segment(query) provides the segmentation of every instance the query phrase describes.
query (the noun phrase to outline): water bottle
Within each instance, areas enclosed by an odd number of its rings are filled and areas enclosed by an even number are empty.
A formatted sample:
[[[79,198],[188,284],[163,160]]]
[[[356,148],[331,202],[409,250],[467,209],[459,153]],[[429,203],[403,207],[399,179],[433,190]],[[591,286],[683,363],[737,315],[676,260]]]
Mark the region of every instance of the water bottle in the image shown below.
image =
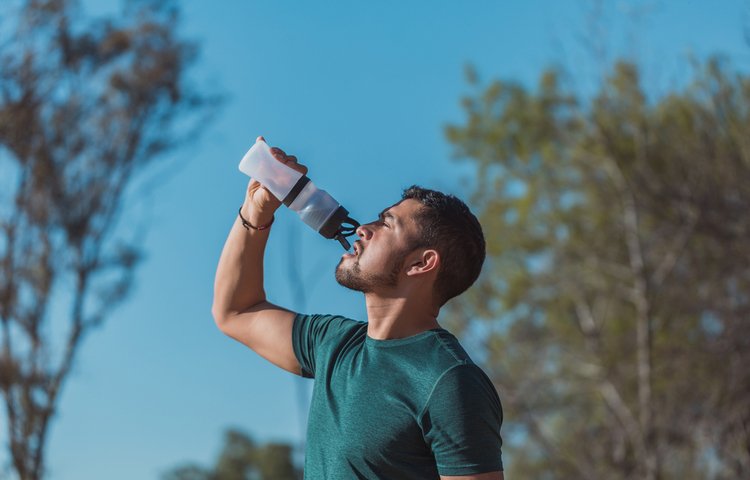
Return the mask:
[[[346,251],[352,247],[346,237],[354,234],[359,223],[351,218],[348,211],[324,190],[318,189],[307,176],[285,165],[274,157],[269,146],[263,140],[257,140],[242,159],[239,165],[240,171],[257,180],[285,205],[297,213],[302,221],[326,238],[338,240]]]

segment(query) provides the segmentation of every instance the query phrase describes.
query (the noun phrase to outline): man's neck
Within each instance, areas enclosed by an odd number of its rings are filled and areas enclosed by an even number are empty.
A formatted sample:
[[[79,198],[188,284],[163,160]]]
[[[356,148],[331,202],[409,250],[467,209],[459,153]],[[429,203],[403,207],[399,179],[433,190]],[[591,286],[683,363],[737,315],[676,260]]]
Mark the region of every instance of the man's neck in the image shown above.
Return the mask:
[[[365,294],[368,322],[367,336],[379,340],[405,338],[432,329],[440,327],[437,320],[439,309],[435,310],[419,300],[400,297],[383,297],[372,294]]]

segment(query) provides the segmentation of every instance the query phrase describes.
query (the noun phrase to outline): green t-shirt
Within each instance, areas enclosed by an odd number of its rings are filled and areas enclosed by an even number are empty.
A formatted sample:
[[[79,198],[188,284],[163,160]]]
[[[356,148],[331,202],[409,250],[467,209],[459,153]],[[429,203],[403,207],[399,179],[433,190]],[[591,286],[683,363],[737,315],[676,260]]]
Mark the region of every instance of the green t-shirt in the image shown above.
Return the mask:
[[[480,368],[474,364],[455,337],[444,329],[429,330],[404,339],[376,340],[367,336],[367,324],[340,316],[299,314],[294,318],[293,347],[304,376],[315,379],[307,433],[305,475],[306,479],[435,479],[442,475],[467,475],[502,470],[500,429],[502,421],[501,404],[492,383]]]

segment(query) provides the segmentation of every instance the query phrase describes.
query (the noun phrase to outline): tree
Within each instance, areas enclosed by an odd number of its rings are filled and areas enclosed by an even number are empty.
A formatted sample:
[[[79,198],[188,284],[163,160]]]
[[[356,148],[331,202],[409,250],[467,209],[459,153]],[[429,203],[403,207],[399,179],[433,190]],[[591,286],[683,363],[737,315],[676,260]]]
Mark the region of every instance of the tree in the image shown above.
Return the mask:
[[[269,443],[261,445],[256,444],[247,434],[235,429],[229,429],[225,434],[223,448],[212,471],[196,465],[187,465],[176,468],[162,476],[163,480],[245,480],[249,479],[266,480],[297,480],[302,478],[302,472],[294,466],[292,459],[292,446],[284,443]]]
[[[47,435],[63,386],[85,337],[104,322],[115,306],[126,298],[140,254],[135,243],[113,235],[117,219],[123,208],[124,192],[139,172],[186,139],[208,112],[206,96],[199,94],[186,82],[186,71],[196,57],[196,46],[177,36],[178,11],[172,2],[128,1],[121,17],[85,19],[74,0],[20,0],[3,3],[0,21],[0,203],[0,389],[5,405],[10,458],[15,471],[21,480],[40,479],[44,474],[44,451]]]
[[[482,352],[506,408],[505,438],[512,478],[654,479],[747,478],[750,473],[750,311],[750,111],[750,80],[717,58],[696,66],[694,76],[683,88],[651,100],[640,84],[638,68],[633,63],[619,62],[593,98],[584,98],[563,87],[559,71],[543,73],[536,92],[510,82],[494,81],[485,88],[469,75],[478,93],[464,100],[466,121],[445,131],[457,154],[476,165],[477,179],[473,197],[488,239],[488,264],[477,286],[453,306],[453,312],[472,319],[464,333],[482,334]]]

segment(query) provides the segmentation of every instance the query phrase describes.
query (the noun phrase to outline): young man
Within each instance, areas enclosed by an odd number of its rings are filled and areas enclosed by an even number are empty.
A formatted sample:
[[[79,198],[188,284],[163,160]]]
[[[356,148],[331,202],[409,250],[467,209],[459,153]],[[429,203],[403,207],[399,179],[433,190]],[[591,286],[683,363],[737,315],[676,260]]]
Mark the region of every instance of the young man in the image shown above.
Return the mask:
[[[365,293],[368,323],[333,315],[300,315],[267,302],[263,286],[263,256],[275,210],[281,205],[264,187],[252,179],[240,213],[246,224],[238,217],[229,234],[217,268],[212,312],[220,331],[241,342],[277,366],[296,374],[315,379],[308,429],[305,476],[312,479],[503,479],[500,430],[503,412],[496,391],[487,376],[471,360],[454,336],[439,326],[437,319],[440,308],[451,298],[465,291],[478,277],[486,252],[481,226],[463,202],[454,197],[413,186],[405,191],[401,201],[383,211],[378,220],[359,227],[353,253],[344,254],[336,269],[336,279],[341,285]],[[278,148],[272,149],[276,159],[305,174],[308,169]]]

